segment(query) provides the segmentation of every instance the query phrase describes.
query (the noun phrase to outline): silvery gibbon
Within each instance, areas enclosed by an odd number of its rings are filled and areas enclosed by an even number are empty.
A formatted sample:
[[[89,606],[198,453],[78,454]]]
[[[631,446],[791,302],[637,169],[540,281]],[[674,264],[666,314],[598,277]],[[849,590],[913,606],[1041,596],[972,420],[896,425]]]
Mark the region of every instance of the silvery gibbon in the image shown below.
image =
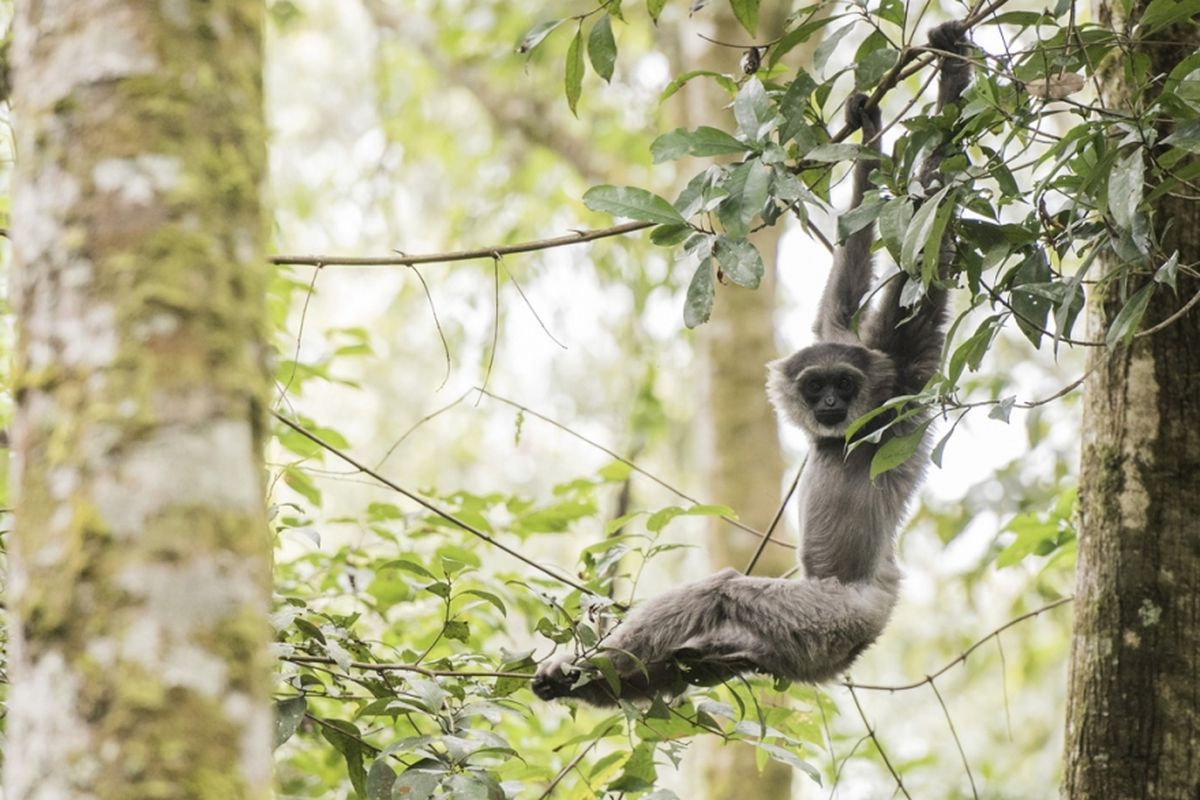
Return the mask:
[[[803,579],[748,577],[730,568],[637,605],[592,654],[557,656],[541,664],[531,688],[541,699],[576,698],[599,706],[681,690],[687,685],[711,685],[749,671],[791,680],[817,683],[841,674],[882,633],[897,599],[901,577],[893,538],[923,477],[929,434],[915,457],[872,481],[868,472],[874,452],[890,438],[912,433],[926,419],[910,418],[887,427],[878,443],[864,442],[847,452],[846,431],[853,421],[892,398],[919,393],[938,367],[945,336],[947,290],[935,281],[915,311],[900,303],[907,274],[885,284],[875,305],[862,305],[872,285],[874,224],[851,234],[836,253],[814,327],[817,343],[768,365],[767,394],[782,418],[806,431],[812,445],[800,492]],[[931,31],[930,45],[941,54],[938,108],[957,102],[971,79],[964,24],[952,21]],[[854,166],[853,208],[861,203],[880,149],[880,113],[858,94],[846,104],[848,125],[861,129],[867,155]],[[937,178],[945,144],[927,158],[920,175],[927,194]],[[606,656],[620,680],[617,691],[588,660]],[[941,277],[946,278],[954,247],[945,244],[939,254]],[[881,428],[886,416],[865,425],[862,435]]]

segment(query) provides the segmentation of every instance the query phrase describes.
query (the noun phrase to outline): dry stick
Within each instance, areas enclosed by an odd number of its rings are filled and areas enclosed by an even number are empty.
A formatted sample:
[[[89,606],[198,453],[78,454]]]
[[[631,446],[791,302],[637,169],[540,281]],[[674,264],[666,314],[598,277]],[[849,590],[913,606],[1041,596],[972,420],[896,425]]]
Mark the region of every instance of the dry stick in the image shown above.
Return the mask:
[[[788,504],[796,490],[807,463],[808,457],[807,453],[799,469],[786,494],[779,506],[765,535],[760,541],[755,551],[749,561],[744,571],[744,575],[750,575],[768,543],[772,540],[772,536]]]
[[[504,544],[477,528],[381,475],[346,453],[330,444],[292,420],[272,410],[271,414],[279,421],[303,436],[375,480],[463,530],[486,542],[559,582],[592,596],[599,597],[603,596],[570,578],[562,575],[536,562]],[[615,604],[617,608],[624,610],[628,607],[621,604]]]
[[[533,673],[494,671],[464,671],[428,669],[417,665],[400,663],[350,661],[348,665],[354,668],[368,671],[381,672],[398,671],[418,673],[427,677],[456,677],[533,679]],[[281,657],[281,660],[299,664],[339,665],[333,658],[320,656],[291,655]]]
[[[894,692],[915,689],[933,681],[955,666],[966,661],[970,654],[992,638],[998,637],[1000,633],[1017,624],[1072,601],[1074,597],[1072,594],[1010,620],[982,637],[951,661],[935,672],[918,681],[901,685],[878,685],[857,683],[847,679],[841,684],[852,690],[857,689]]]
[[[875,745],[876,749],[893,778],[899,790],[909,800],[913,800],[905,787],[899,774],[892,764],[875,732],[873,727],[868,720],[852,685],[849,689],[855,706],[871,740]]]
[[[945,701],[937,687],[935,681],[931,680],[929,684],[937,699],[942,709],[952,736],[957,748],[972,789],[972,795],[977,800],[979,796],[970,766],[962,744]]]
[[[634,221],[602,229],[579,231],[569,235],[500,246],[411,256],[401,254],[381,257],[341,257],[317,255],[283,255],[271,257],[268,262],[278,265],[304,265],[317,267],[334,266],[405,266],[487,259],[510,254],[530,252],[581,243],[625,234],[651,227],[657,223]]]
[[[579,764],[616,726],[608,726],[608,728],[573,757],[552,780],[538,799],[542,800],[551,797],[558,784],[572,771],[576,768]]]
[[[499,395],[480,387],[476,387],[482,394],[531,416],[535,417],[559,429],[620,462],[639,474],[679,497],[699,506],[701,501],[674,487],[623,456],[552,418],[536,411],[515,401]],[[721,515],[720,519],[738,528],[763,539],[769,538],[766,534],[730,516]],[[773,545],[795,550],[797,546],[772,540]]]

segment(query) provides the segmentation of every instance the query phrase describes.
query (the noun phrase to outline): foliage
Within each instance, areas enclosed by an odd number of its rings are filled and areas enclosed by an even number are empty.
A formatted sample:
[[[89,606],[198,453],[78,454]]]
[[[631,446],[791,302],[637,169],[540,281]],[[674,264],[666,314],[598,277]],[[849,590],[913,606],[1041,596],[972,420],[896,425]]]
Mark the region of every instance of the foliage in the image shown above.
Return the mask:
[[[895,402],[893,407],[961,408],[955,423],[971,410],[956,401],[965,371],[977,371],[991,344],[1005,327],[1013,324],[1035,346],[1057,350],[1062,343],[1114,347],[1130,342],[1156,293],[1174,291],[1180,255],[1163,244],[1171,221],[1150,219],[1150,202],[1163,193],[1186,189],[1200,172],[1200,111],[1200,54],[1183,59],[1165,76],[1155,75],[1146,56],[1132,53],[1136,39],[1077,19],[1071,2],[1060,2],[1055,10],[1006,12],[970,20],[982,28],[1001,28],[1006,42],[1030,43],[995,56],[982,51],[972,58],[976,81],[959,108],[896,119],[904,128],[874,176],[875,187],[858,210],[839,221],[838,239],[876,221],[885,250],[912,279],[903,301],[914,307],[935,282],[940,243],[951,236],[957,245],[950,285],[965,289],[966,301],[953,324],[945,368],[920,395]],[[654,224],[653,243],[678,250],[676,263],[694,265],[682,317],[689,328],[708,321],[717,289],[724,282],[754,289],[762,278],[763,262],[746,235],[794,214],[803,224],[829,204],[834,166],[860,153],[834,116],[845,100],[834,91],[852,77],[855,90],[879,96],[892,89],[917,54],[907,5],[885,2],[872,11],[860,6],[825,16],[823,3],[794,12],[779,38],[763,47],[766,68],[744,77],[691,72],[667,86],[666,98],[688,80],[710,78],[730,93],[734,126],[730,132],[707,126],[661,134],[650,147],[656,163],[688,156],[720,159],[697,172],[673,202],[635,187],[597,186],[583,200],[592,209]],[[1087,292],[1118,294],[1126,303],[1101,342],[1081,342],[1072,335]],[[1099,100],[1077,101],[1071,95],[1120,69],[1134,99],[1128,113],[1104,109]],[[1177,2],[1154,0],[1135,36],[1143,39],[1188,17]],[[951,141],[961,153],[942,163],[941,187],[926,191],[917,177],[924,156]],[[897,467],[915,452],[920,436],[890,442],[873,464],[873,475]],[[781,64],[786,53],[832,26],[811,64],[792,71]],[[1088,275],[1101,254],[1112,254],[1124,265],[1098,282]],[[734,13],[752,34],[757,4],[733,3]],[[859,38],[853,59],[832,60],[839,44]],[[1013,399],[997,399],[994,413],[1005,419]],[[1045,123],[1063,116],[1061,127]]]
[[[591,211],[653,223],[649,241],[670,255],[688,328],[707,322],[723,285],[757,288],[766,269],[748,234],[792,218],[812,230],[829,209],[846,164],[861,151],[837,121],[850,88],[877,94],[895,112],[888,149],[861,210],[841,217],[835,240],[876,221],[889,258],[915,279],[905,302],[915,305],[935,281],[935,257],[945,236],[959,242],[954,283],[962,297],[941,372],[922,393],[886,408],[898,419],[935,407],[951,417],[932,457],[939,462],[951,436],[977,407],[1003,423],[1021,406],[1004,381],[986,381],[980,372],[1010,327],[1037,348],[1121,346],[1131,340],[1158,293],[1174,291],[1178,272],[1196,270],[1162,247],[1164,223],[1149,217],[1149,202],[1195,178],[1200,141],[1200,57],[1186,58],[1163,80],[1141,59],[1126,57],[1131,40],[1076,18],[1067,2],[1042,12],[1000,12],[978,21],[977,29],[1003,30],[1008,52],[976,55],[976,82],[960,109],[934,116],[922,82],[932,71],[926,56],[912,61],[918,26],[907,4],[889,1],[826,13],[818,5],[795,12],[773,42],[755,50],[752,75],[697,70],[676,76],[660,93],[664,105],[690,81],[710,81],[728,94],[732,115],[727,131],[711,125],[667,130],[642,150],[658,165],[696,171],[677,194],[604,181],[581,195]],[[323,467],[332,469],[332,456],[278,427],[283,485],[275,519],[282,550],[278,576],[280,786],[288,796],[330,796],[335,790],[372,798],[594,796],[671,798],[658,776],[697,734],[749,741],[764,759],[782,760],[826,781],[837,775],[815,752],[827,744],[834,704],[819,688],[782,686],[765,707],[741,683],[607,715],[579,712],[569,730],[524,688],[543,643],[590,648],[650,561],[681,546],[659,535],[692,514],[721,514],[728,510],[681,503],[605,514],[607,503],[631,477],[627,463],[616,462],[557,485],[549,496],[428,490],[422,494],[448,515],[540,559],[570,530],[588,539],[571,572],[589,591],[574,590],[493,550],[446,517],[375,499],[341,516],[324,512]],[[579,15],[526,24],[516,48],[534,82],[552,78],[571,113],[589,121],[590,104],[604,102],[586,76],[619,83],[623,61],[643,45],[631,3],[605,2]],[[998,566],[1032,563],[1051,574],[1073,555],[1074,493],[1055,484],[1005,511],[1007,529],[989,553]],[[343,365],[374,356],[371,334],[348,328],[323,358],[284,360],[278,377],[290,399],[311,384],[352,383]],[[538,159],[491,188],[467,155],[472,192],[495,191],[513,203],[547,185],[553,202],[573,199]],[[1088,292],[1118,292],[1126,304],[1102,342],[1082,342],[1074,327]],[[1123,70],[1137,98],[1129,114],[1105,109],[1081,91],[1105,80],[1108,70]],[[945,162],[940,184],[927,192],[915,178],[931,149],[952,142],[963,153]],[[276,320],[281,327],[310,286],[282,270],[276,288]],[[878,474],[915,455],[917,438],[891,440],[872,468]],[[1154,0],[1136,36],[1175,22],[1179,3]],[[394,135],[417,151],[446,143],[397,115],[405,127]],[[1098,284],[1089,273],[1101,253],[1116,253],[1126,269]],[[758,2],[731,0],[732,13],[751,35],[757,34]],[[303,425],[340,449],[352,446],[335,426],[306,418]],[[404,81],[383,80],[382,103],[402,97],[413,71],[394,68]],[[818,40],[812,63],[789,67],[788,53]],[[673,11],[663,0],[647,0],[645,13],[657,26]],[[591,144],[628,156],[629,149],[600,133]],[[1015,464],[997,475],[1005,487],[1021,481]],[[934,522],[958,531],[963,522],[947,512]],[[518,14],[505,14],[492,31],[511,29]],[[872,740],[861,750],[879,759],[883,746]],[[641,266],[621,277],[647,282]],[[639,303],[657,287],[641,283]],[[548,65],[561,58],[561,76]]]

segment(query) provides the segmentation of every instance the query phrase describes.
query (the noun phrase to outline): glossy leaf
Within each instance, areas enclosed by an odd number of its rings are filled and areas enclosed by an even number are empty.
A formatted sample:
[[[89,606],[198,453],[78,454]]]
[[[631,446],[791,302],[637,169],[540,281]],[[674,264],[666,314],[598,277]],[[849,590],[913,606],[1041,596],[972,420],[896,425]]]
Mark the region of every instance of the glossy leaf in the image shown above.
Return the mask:
[[[567,52],[565,70],[565,91],[569,107],[572,113],[577,116],[577,104],[581,94],[582,80],[585,71],[583,55],[582,28],[580,28],[572,39]]]
[[[657,195],[640,188],[603,185],[591,188],[583,195],[583,202],[591,210],[605,212],[619,216],[649,222],[665,224],[687,224],[684,219],[669,202]]]
[[[617,46],[612,31],[610,15],[605,14],[598,20],[589,33],[587,49],[589,58],[593,67],[598,75],[607,82],[611,81],[614,71],[617,54]]]
[[[685,302],[684,315],[685,326],[692,329],[709,320],[715,296],[715,285],[711,257],[705,257],[695,271],[688,288]]]

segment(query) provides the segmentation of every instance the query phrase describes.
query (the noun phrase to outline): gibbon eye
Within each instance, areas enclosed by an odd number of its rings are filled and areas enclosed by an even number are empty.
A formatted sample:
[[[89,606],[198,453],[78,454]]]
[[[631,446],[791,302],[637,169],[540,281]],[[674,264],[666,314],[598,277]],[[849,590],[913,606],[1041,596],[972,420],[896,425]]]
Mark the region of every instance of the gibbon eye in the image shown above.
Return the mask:
[[[843,375],[837,381],[836,387],[840,393],[850,393],[854,387],[853,381],[847,376]]]
[[[803,388],[804,393],[808,395],[815,395],[820,393],[825,383],[820,378],[813,378],[805,381]]]

